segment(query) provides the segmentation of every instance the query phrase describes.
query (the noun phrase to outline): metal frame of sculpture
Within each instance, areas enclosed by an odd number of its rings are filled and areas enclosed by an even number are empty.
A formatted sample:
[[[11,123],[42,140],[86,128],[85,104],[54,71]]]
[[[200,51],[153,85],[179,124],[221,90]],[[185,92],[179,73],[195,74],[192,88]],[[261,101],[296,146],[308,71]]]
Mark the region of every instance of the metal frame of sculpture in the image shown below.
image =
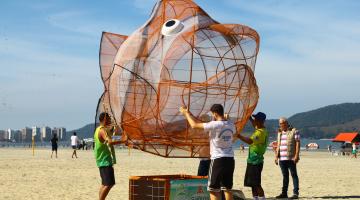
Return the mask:
[[[255,108],[258,100],[258,89],[254,75],[255,64],[259,48],[259,36],[256,31],[244,25],[232,24],[221,24],[214,20],[210,16],[191,0],[163,0],[157,2],[148,21],[144,25],[128,36],[119,35],[113,33],[103,32],[100,46],[100,67],[102,80],[104,84],[104,92],[99,100],[96,117],[102,112],[107,111],[113,118],[115,123],[121,127],[126,137],[126,144],[130,147],[164,157],[199,157],[199,150],[203,147],[209,145],[208,135],[202,131],[191,129],[184,118],[178,111],[180,106],[187,106],[199,121],[205,121],[202,117],[207,115],[212,104],[219,103],[224,106],[225,112],[236,125],[237,131],[241,131],[249,117]]]

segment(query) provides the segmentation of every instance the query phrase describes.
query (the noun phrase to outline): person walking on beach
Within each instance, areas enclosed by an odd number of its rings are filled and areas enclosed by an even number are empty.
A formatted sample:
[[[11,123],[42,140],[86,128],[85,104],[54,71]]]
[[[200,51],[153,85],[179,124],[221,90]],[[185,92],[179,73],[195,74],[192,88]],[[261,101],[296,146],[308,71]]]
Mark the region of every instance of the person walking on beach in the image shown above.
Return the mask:
[[[278,144],[277,149],[275,153],[275,164],[280,166],[283,177],[282,193],[275,198],[288,198],[287,194],[289,182],[289,170],[292,177],[294,187],[293,192],[293,196],[289,199],[298,199],[299,195],[299,181],[297,173],[297,169],[296,166],[299,160],[300,146],[300,135],[298,130],[290,126],[287,119],[283,117],[279,119],[279,124],[280,128],[279,129],[277,138]]]
[[[332,153],[332,145],[328,145],[327,150],[328,148],[328,152]]]
[[[354,142],[352,145],[352,157],[350,158],[357,158],[357,152],[356,145]]]
[[[257,114],[250,116],[250,121],[255,129],[255,132],[249,137],[244,136],[240,134],[236,135],[238,138],[248,144],[249,144],[249,151],[247,161],[247,166],[244,181],[244,185],[247,187],[251,187],[252,191],[253,198],[261,200],[265,199],[264,191],[261,185],[261,175],[263,167],[264,159],[264,154],[267,148],[268,140],[268,132],[266,129],[264,124],[266,119],[266,115],[262,112],[258,112]]]
[[[245,148],[243,144],[240,144],[240,152],[244,153],[244,150]]]
[[[345,156],[345,142],[342,143],[340,149],[341,147],[341,155]]]
[[[235,134],[236,130],[235,125],[230,121],[225,118],[223,105],[219,104],[214,104],[210,109],[212,115],[214,120],[207,123],[201,123],[197,122],[195,118],[191,113],[186,107],[180,107],[179,111],[183,114],[192,128],[197,129],[202,129],[206,132],[209,132],[210,144],[210,154],[211,162],[209,171],[208,184],[208,190],[210,193],[210,200],[220,200],[221,196],[221,192],[223,189],[225,196],[225,200],[233,200],[232,192],[231,191],[233,184],[233,174],[235,166],[234,154],[232,146],[233,135]]]
[[[96,161],[96,164],[99,169],[101,180],[101,185],[99,191],[99,200],[105,200],[106,197],[111,189],[115,184],[115,178],[114,173],[113,164],[116,164],[115,152],[113,146],[115,144],[119,144],[119,141],[113,141],[109,132],[111,123],[111,118],[108,113],[103,112],[99,116],[100,125],[96,129],[94,135],[94,143],[95,141],[94,153]],[[118,130],[114,130],[115,132]]]
[[[71,137],[71,145],[73,150],[72,157],[73,159],[74,155],[77,159],[78,158],[77,155],[77,151],[76,153],[77,147],[79,140],[75,131]]]
[[[81,145],[83,151],[85,148],[85,146],[86,144],[84,139],[81,140],[82,147]]]
[[[51,159],[55,150],[55,157],[57,158],[58,141],[57,134],[55,133],[54,132],[53,136],[50,141],[51,141],[52,148]]]

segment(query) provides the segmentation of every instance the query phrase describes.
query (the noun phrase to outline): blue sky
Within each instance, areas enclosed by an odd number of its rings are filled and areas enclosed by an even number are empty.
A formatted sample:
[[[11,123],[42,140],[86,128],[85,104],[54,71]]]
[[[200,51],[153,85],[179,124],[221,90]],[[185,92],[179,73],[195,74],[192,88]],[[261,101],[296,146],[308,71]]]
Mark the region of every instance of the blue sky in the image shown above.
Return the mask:
[[[106,0],[102,1],[68,0],[57,1],[53,0],[2,0],[0,6],[0,129],[12,128],[17,129],[27,126],[64,126],[69,130],[81,127],[86,124],[93,122],[97,101],[103,90],[98,67],[98,51],[101,32],[106,31],[128,35],[147,20],[155,0]],[[236,23],[248,25],[259,32],[261,39],[260,49],[255,74],[260,90],[260,97],[257,110],[267,113],[269,118],[291,115],[328,105],[349,102],[360,102],[360,58],[359,54],[360,42],[360,1],[354,0],[319,0],[315,1],[305,0],[221,0],[195,0],[208,14],[221,23]]]

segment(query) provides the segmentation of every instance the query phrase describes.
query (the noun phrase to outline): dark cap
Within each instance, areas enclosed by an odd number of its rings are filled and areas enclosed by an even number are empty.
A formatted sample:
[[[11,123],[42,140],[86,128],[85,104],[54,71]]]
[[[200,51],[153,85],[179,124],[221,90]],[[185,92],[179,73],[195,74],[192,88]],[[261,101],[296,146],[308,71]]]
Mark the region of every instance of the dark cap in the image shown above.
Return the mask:
[[[266,118],[266,114],[262,113],[264,112],[259,112],[256,114],[252,115],[256,120],[263,121],[264,122]]]

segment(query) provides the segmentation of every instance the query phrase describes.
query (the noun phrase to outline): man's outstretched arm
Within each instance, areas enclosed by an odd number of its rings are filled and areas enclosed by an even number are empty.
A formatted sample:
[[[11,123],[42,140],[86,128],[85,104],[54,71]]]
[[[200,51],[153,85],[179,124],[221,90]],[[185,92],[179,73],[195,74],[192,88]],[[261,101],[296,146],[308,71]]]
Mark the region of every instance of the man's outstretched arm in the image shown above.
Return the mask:
[[[179,111],[183,114],[192,128],[197,129],[204,129],[204,123],[202,123],[196,122],[195,118],[192,115],[188,110],[188,109],[184,107],[180,107]]]
[[[100,132],[100,137],[103,139],[101,140],[105,142],[102,143],[107,143],[109,145],[114,145],[123,143],[123,141],[113,140],[112,141],[112,137],[103,129],[101,129]]]
[[[237,136],[235,137],[237,137],[244,142],[248,144],[252,144],[253,142],[254,141],[250,138],[244,136],[239,133],[235,135]]]

